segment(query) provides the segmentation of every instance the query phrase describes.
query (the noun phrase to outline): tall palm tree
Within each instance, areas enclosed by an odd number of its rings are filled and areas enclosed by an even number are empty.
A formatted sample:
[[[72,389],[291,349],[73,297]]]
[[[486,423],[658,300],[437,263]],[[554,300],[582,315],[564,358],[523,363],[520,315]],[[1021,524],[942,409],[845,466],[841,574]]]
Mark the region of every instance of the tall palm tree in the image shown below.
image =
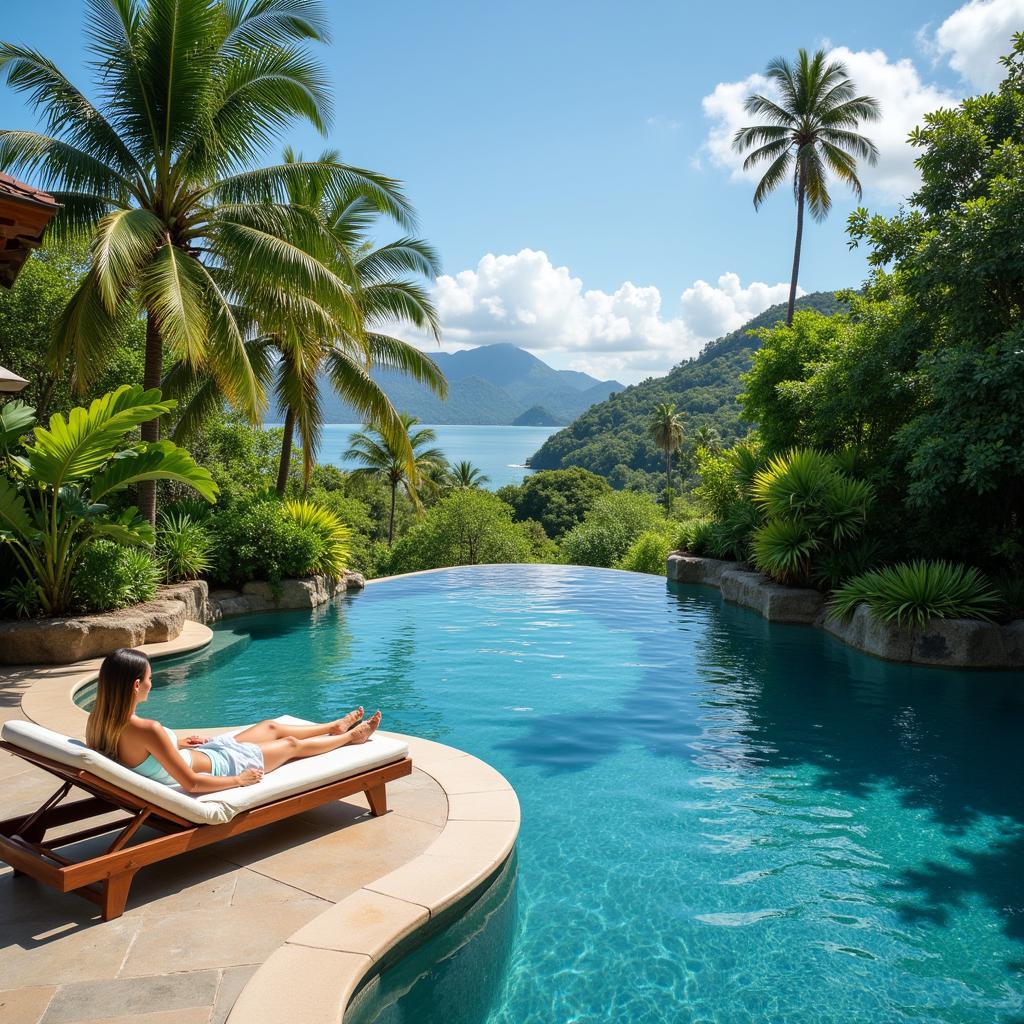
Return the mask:
[[[650,423],[649,432],[657,447],[665,452],[666,464],[667,487],[671,487],[672,456],[682,445],[684,435],[683,420],[685,413],[677,412],[675,404],[662,402],[656,406]]]
[[[338,199],[355,182],[404,224],[412,215],[396,181],[333,161],[258,166],[261,154],[293,120],[304,119],[323,132],[331,115],[324,68],[308,51],[308,43],[326,39],[326,17],[320,0],[87,0],[98,104],[91,103],[52,62],[30,48],[0,43],[0,71],[13,89],[26,93],[44,122],[44,131],[0,131],[0,168],[34,178],[63,205],[50,232],[91,238],[89,270],[61,318],[51,354],[56,361],[73,356],[75,386],[84,389],[108,353],[117,319],[131,309],[146,315],[144,387],[160,386],[166,348],[173,359],[212,374],[228,399],[256,419],[264,398],[246,354],[245,339],[254,326],[238,313],[241,308],[258,317],[286,294],[314,309],[352,301],[348,283],[311,252],[322,228],[307,211],[288,205],[288,188],[312,179],[325,195]],[[149,480],[140,486],[139,507],[154,522],[155,486]],[[159,421],[142,424],[143,440],[158,440]]]
[[[458,489],[467,489],[480,488],[491,479],[468,460],[463,460],[450,467],[448,475],[451,485]]]
[[[277,488],[283,495],[289,472],[292,440],[297,426],[304,451],[303,477],[308,482],[319,445],[323,423],[319,390],[324,374],[336,393],[404,450],[408,462],[412,458],[398,414],[368,371],[372,366],[404,372],[445,397],[448,386],[437,364],[417,347],[385,332],[405,322],[441,340],[436,310],[422,281],[440,274],[440,259],[425,240],[407,236],[379,246],[371,242],[371,235],[390,212],[356,182],[331,202],[312,182],[311,187],[293,191],[291,201],[312,210],[320,219],[334,251],[329,259],[333,270],[350,285],[354,302],[339,311],[336,332],[326,336],[320,325],[292,316],[284,318],[277,336],[280,356],[276,369],[274,386],[279,405],[286,412]],[[337,161],[337,154],[325,152],[320,161]],[[290,150],[285,153],[286,162],[296,161]]]
[[[712,452],[718,452],[721,448],[722,442],[720,433],[715,426],[707,423],[703,423],[693,431],[691,437],[692,443],[695,448],[702,447]]]
[[[404,454],[377,429],[368,426],[350,436],[349,447],[342,457],[346,461],[359,463],[357,467],[351,471],[352,475],[376,476],[385,480],[390,490],[388,544],[393,543],[396,496],[400,484],[412,502],[418,505],[418,489],[421,477],[430,471],[444,465],[445,457],[440,449],[432,446],[436,440],[436,433],[428,427],[415,428],[419,420],[402,412],[400,419],[405,429],[413,455],[414,473],[410,473]]]
[[[775,58],[768,64],[765,74],[779,96],[775,99],[752,93],[744,103],[747,114],[763,117],[762,123],[737,130],[732,145],[740,153],[749,151],[743,165],[745,170],[767,162],[768,166],[755,191],[753,201],[756,209],[785,180],[791,177],[797,208],[797,226],[786,323],[792,323],[799,270],[805,203],[816,221],[824,220],[832,205],[827,181],[829,171],[861,197],[862,189],[857,173],[857,157],[874,166],[879,156],[874,142],[856,131],[862,121],[875,121],[881,116],[878,100],[857,93],[842,61],[828,61],[823,49],[812,55],[800,48],[795,67],[785,58]]]

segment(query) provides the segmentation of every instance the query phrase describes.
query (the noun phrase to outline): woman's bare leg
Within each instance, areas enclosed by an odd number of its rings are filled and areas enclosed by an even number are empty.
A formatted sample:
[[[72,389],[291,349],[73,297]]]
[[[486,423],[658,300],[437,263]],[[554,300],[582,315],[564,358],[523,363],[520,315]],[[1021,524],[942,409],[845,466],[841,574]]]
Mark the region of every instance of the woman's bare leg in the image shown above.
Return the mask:
[[[327,752],[351,744],[360,744],[367,741],[381,722],[381,712],[377,711],[373,716],[350,730],[339,734],[318,735],[304,738],[286,736],[266,742],[258,743],[263,752],[265,772],[270,772],[291,760],[304,758]]]
[[[342,718],[327,723],[306,725],[293,725],[272,720],[267,720],[247,728],[235,736],[238,741],[262,744],[289,737],[300,739],[326,735],[337,735],[345,733],[359,722],[363,714],[363,708],[360,706]]]

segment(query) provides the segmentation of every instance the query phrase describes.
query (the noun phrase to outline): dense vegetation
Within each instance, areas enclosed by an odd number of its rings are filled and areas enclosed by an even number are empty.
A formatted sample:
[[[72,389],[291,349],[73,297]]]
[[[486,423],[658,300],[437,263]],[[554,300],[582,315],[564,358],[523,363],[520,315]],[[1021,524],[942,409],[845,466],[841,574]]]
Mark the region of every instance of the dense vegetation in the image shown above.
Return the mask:
[[[743,388],[740,377],[750,366],[751,354],[760,344],[760,338],[749,332],[771,326],[783,318],[786,306],[779,304],[768,309],[737,330],[708,344],[698,357],[678,364],[665,377],[653,378],[627,388],[591,408],[568,427],[552,435],[531,459],[531,466],[541,469],[559,469],[577,465],[607,478],[615,488],[637,488],[660,491],[666,484],[665,458],[650,435],[650,419],[659,403],[673,403],[679,412],[686,414],[683,455],[677,464],[692,485],[695,481],[691,446],[687,439],[702,425],[713,427],[726,444],[745,436],[751,424],[744,420],[739,395]],[[834,292],[808,294],[797,301],[797,309],[812,309],[829,316],[843,307]]]
[[[921,622],[931,615],[1019,615],[1024,548],[1024,243],[1024,38],[1017,35],[1000,90],[929,115],[911,137],[923,181],[904,210],[889,218],[859,210],[849,220],[851,244],[867,246],[872,272],[863,293],[849,296],[849,310],[829,317],[814,311],[797,312],[792,325],[762,330],[742,397],[744,417],[759,429],[744,445],[723,453],[697,452],[702,481],[696,495],[711,519],[687,533],[689,547],[751,559],[776,577],[837,586],[836,608],[846,613],[861,599],[882,617]],[[775,502],[764,478],[789,466],[789,486]]]

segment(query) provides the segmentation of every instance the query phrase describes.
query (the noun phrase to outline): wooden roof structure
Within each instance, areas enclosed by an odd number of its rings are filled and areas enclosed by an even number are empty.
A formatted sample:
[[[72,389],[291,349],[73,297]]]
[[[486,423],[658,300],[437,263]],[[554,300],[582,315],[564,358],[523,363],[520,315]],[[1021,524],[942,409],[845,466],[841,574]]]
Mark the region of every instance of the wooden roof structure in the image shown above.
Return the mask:
[[[0,173],[0,285],[11,288],[31,250],[41,244],[46,227],[60,206],[53,197],[6,174]]]

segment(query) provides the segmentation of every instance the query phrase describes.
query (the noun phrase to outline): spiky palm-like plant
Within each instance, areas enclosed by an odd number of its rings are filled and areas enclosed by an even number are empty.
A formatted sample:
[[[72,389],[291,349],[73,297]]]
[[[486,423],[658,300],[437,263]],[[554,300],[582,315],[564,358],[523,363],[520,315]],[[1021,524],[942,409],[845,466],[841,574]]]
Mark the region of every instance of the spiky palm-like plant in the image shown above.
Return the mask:
[[[659,403],[655,408],[649,428],[649,432],[656,445],[665,453],[666,465],[667,487],[671,487],[672,456],[681,447],[683,440],[683,420],[685,413],[677,412],[675,405],[671,403]]]
[[[468,460],[462,460],[449,468],[448,478],[452,486],[457,489],[468,489],[481,488],[484,484],[489,482],[490,478]]]
[[[769,165],[754,191],[754,206],[758,209],[770,193],[786,180],[791,179],[797,206],[797,226],[786,323],[792,323],[799,271],[805,204],[815,220],[824,220],[832,205],[827,179],[830,172],[860,196],[863,191],[857,173],[857,158],[875,165],[879,154],[874,142],[856,131],[862,121],[876,121],[880,116],[880,105],[875,98],[858,94],[843,62],[828,60],[823,49],[812,55],[800,48],[795,66],[784,58],[774,58],[764,72],[778,97],[750,94],[745,103],[746,113],[763,118],[762,123],[737,130],[733,140],[735,150],[748,153],[743,165],[745,170],[764,163]]]
[[[331,118],[324,68],[309,52],[308,43],[325,40],[325,14],[320,0],[88,0],[90,47],[97,73],[95,106],[53,63],[31,48],[0,43],[0,71],[13,89],[26,93],[44,122],[44,131],[0,131],[0,168],[31,177],[63,204],[50,230],[55,235],[85,235],[91,239],[89,270],[61,319],[52,354],[55,359],[73,356],[75,384],[82,389],[101,365],[115,336],[114,323],[127,306],[146,314],[144,387],[160,385],[166,348],[176,360],[211,373],[227,398],[255,418],[264,400],[244,344],[256,318],[273,309],[284,294],[310,318],[351,302],[350,284],[317,254],[324,249],[321,224],[308,211],[288,204],[289,189],[310,181],[336,201],[355,185],[405,224],[412,215],[396,181],[330,160],[260,167],[260,157],[290,123],[301,118],[323,131]],[[155,491],[151,481],[140,486],[140,508],[152,523],[155,519]],[[141,425],[145,442],[160,437],[157,419]]]
[[[402,486],[413,503],[417,503],[420,478],[430,470],[444,466],[445,458],[441,449],[433,447],[437,436],[432,429],[425,427],[416,428],[419,419],[403,413],[400,418],[413,454],[413,473],[409,473],[409,466],[404,453],[377,429],[368,426],[350,436],[349,447],[343,456],[344,460],[359,464],[351,471],[353,475],[376,476],[387,481],[390,493],[388,544],[393,543],[396,498],[398,487]]]

